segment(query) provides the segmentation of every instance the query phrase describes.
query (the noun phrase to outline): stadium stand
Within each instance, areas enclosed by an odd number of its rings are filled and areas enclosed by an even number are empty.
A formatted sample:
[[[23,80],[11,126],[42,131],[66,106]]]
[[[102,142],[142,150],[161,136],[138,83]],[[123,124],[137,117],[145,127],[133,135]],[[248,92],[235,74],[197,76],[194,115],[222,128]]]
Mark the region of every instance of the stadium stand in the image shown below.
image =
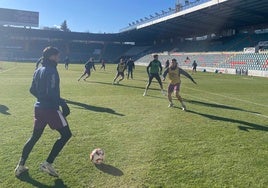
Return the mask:
[[[150,46],[135,46],[131,48],[124,54],[124,56],[135,57],[142,53],[143,53],[152,47]]]
[[[74,41],[66,42],[65,40],[57,39],[48,39],[40,37],[24,38],[12,35],[4,38],[2,34],[0,49],[0,56],[1,60],[19,60],[23,61],[30,60],[34,61],[40,57],[43,48],[49,45],[57,46],[62,52],[62,56],[68,55],[73,61],[83,62],[90,57],[94,57],[97,61],[102,58],[110,62],[115,62],[121,57],[134,57],[138,63],[145,64],[150,61],[152,53],[160,53],[160,59],[164,62],[168,59],[176,58],[180,63],[180,65],[189,68],[191,67],[192,60],[197,60],[199,67],[227,68],[255,70],[267,70],[267,53],[255,54],[250,54],[236,53],[236,51],[241,52],[244,47],[257,46],[259,41],[268,41],[268,34],[238,34],[234,36],[211,40],[191,41],[186,41],[174,43],[164,43],[164,44],[140,46],[136,45],[129,45],[118,43],[91,42],[85,41]],[[170,55],[163,55],[163,52],[166,52]],[[191,61],[185,61],[188,56]]]
[[[114,44],[107,44],[104,48],[104,50],[102,58],[109,61],[110,62],[114,62],[118,61],[119,58],[123,56],[124,52],[125,53],[133,47],[130,45]]]
[[[180,66],[185,67],[190,69],[194,60],[198,61],[197,62],[199,67],[209,67],[217,69],[225,68],[238,69],[249,70],[253,70],[268,71],[268,53],[264,53],[256,54],[258,53],[250,54],[245,54],[241,52],[237,53],[238,52],[227,52],[223,53],[215,52],[213,53],[184,53],[180,54],[180,53],[167,54],[163,53],[164,54],[159,54],[159,60],[163,63],[174,58],[178,60]],[[145,65],[152,60],[152,54],[149,54],[137,60],[139,64]]]
[[[264,53],[258,54],[254,53],[251,53],[247,54],[236,54],[234,55],[224,63],[220,64],[220,67],[225,68],[243,69],[246,70],[256,70],[267,71],[268,69],[268,53]]]
[[[168,50],[166,51],[187,52],[208,52],[235,51],[242,51],[246,47],[254,47],[258,45],[258,42],[263,41],[268,41],[268,34],[236,34],[236,35],[229,37],[224,37],[216,39],[212,39],[196,41],[197,40],[191,41],[176,42],[178,43],[176,44],[169,44],[175,48],[173,50],[169,50],[170,48],[171,47],[167,48],[157,51],[163,51]]]
[[[87,60],[89,57],[93,57],[94,59],[99,60],[102,58],[109,62],[113,62],[116,60],[131,48],[133,46],[120,43],[115,43],[116,39],[116,35],[102,34],[100,35],[70,32],[66,33],[61,31],[48,31],[44,30],[30,29],[11,27],[6,27],[0,26],[0,60],[19,61],[35,61],[41,56],[41,52],[45,47],[50,46],[56,46],[61,51],[61,55],[63,58],[68,55],[72,61],[76,61],[79,62]]]

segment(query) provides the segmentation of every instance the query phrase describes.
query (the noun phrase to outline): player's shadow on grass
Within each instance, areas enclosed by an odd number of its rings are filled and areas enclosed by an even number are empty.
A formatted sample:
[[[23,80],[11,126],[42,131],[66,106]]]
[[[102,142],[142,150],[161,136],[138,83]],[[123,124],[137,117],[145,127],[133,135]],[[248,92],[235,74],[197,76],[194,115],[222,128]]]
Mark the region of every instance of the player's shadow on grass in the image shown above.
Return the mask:
[[[208,118],[212,120],[219,121],[223,121],[229,123],[239,124],[238,128],[241,130],[245,131],[254,130],[264,131],[268,131],[268,125],[266,126],[265,124],[265,126],[257,124],[244,121],[240,120],[234,119],[218,116],[207,114],[205,114],[197,112],[191,110],[187,110],[187,112],[188,112],[198,115]]]
[[[115,176],[121,176],[125,174],[119,169],[113,166],[106,164],[98,164],[100,165],[95,164],[96,168],[105,173]]]
[[[220,104],[211,103],[199,101],[193,100],[185,100],[189,103],[192,103],[193,104],[205,106],[215,108],[220,108],[228,110],[231,110],[240,111],[252,113],[258,114],[260,113],[256,112],[250,111],[235,107],[231,106],[224,105]]]
[[[118,84],[114,84],[114,86],[124,87],[138,89],[145,90],[145,88],[146,85],[143,86],[145,87],[136,86],[129,85],[123,84],[121,84],[125,82],[123,81]],[[112,83],[103,82],[95,81],[88,81],[87,82],[99,84],[108,85],[110,85],[111,87]],[[159,90],[160,92],[160,87],[159,89],[153,88],[148,89],[151,90],[157,90],[155,91]],[[155,81],[151,82],[154,83],[154,82]]]
[[[117,86],[125,87],[129,88],[133,88],[138,89],[145,90],[146,85],[143,86],[145,87],[135,86],[128,85],[122,84],[118,84]],[[158,89],[156,88],[151,88],[150,86],[149,90],[157,91],[161,91],[159,87]]]
[[[118,113],[114,110],[109,108],[94,106],[78,102],[67,100],[66,102],[69,104],[71,104],[82,108],[88,110],[98,112],[107,113],[119,116],[126,116],[123,114]]]
[[[30,176],[28,172],[23,173],[20,177],[18,177],[19,180],[27,183],[32,185],[33,187],[44,188],[67,188],[67,187],[64,183],[62,179],[57,179],[53,182],[55,182],[55,185],[49,186],[50,185],[46,185],[34,179]]]
[[[8,107],[4,105],[0,105],[0,113],[6,115],[12,115],[8,112],[9,108]]]

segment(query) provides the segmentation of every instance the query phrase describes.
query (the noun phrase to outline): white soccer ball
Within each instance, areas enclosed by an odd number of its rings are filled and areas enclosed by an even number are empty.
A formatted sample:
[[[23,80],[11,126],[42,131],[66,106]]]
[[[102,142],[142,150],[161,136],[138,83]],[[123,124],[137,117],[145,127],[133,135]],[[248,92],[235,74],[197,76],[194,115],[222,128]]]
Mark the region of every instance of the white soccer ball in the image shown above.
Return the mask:
[[[104,159],[104,151],[102,149],[98,148],[96,149],[95,149],[91,152],[90,156],[90,160],[94,163],[96,164],[100,164],[103,163]]]

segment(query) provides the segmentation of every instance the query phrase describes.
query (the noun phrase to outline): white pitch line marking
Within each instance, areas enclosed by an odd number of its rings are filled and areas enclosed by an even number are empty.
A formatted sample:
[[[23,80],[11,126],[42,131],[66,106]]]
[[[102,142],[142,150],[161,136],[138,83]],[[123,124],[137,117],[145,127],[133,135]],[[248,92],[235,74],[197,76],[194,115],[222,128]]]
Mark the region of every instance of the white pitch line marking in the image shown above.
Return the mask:
[[[203,100],[204,101],[211,102],[215,104],[225,106],[225,104],[220,103],[210,100],[204,98],[200,98],[192,95],[190,94],[186,94],[184,95],[188,95],[201,101]],[[261,114],[247,111],[244,111],[249,113],[249,114],[261,117],[268,119],[268,116],[266,115]]]
[[[3,71],[0,71],[0,73],[4,73],[12,70],[17,68],[18,67],[14,67]]]
[[[195,89],[188,87],[183,86],[185,87],[185,88],[193,90],[198,91],[209,94],[222,97],[229,99],[235,100],[243,102],[252,104],[264,107],[267,107],[268,109],[268,105],[261,104],[253,102],[246,100],[236,98],[228,96],[226,96],[219,94],[211,92],[208,92],[203,90]]]
[[[253,112],[254,115],[266,118],[268,119],[268,116],[261,114],[254,113],[256,114],[254,114]]]

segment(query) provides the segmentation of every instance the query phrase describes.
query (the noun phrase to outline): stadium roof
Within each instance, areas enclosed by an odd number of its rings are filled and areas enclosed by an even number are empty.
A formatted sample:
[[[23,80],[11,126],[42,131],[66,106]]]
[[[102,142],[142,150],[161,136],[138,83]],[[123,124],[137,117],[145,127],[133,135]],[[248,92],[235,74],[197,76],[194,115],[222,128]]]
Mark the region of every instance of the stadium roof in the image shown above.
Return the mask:
[[[127,35],[130,41],[146,41],[158,39],[166,39],[174,37],[187,37],[200,36],[215,33],[220,33],[225,30],[252,27],[264,25],[268,26],[268,5],[267,0],[212,0],[202,4],[167,16],[153,21],[142,24],[131,30],[121,33]]]

